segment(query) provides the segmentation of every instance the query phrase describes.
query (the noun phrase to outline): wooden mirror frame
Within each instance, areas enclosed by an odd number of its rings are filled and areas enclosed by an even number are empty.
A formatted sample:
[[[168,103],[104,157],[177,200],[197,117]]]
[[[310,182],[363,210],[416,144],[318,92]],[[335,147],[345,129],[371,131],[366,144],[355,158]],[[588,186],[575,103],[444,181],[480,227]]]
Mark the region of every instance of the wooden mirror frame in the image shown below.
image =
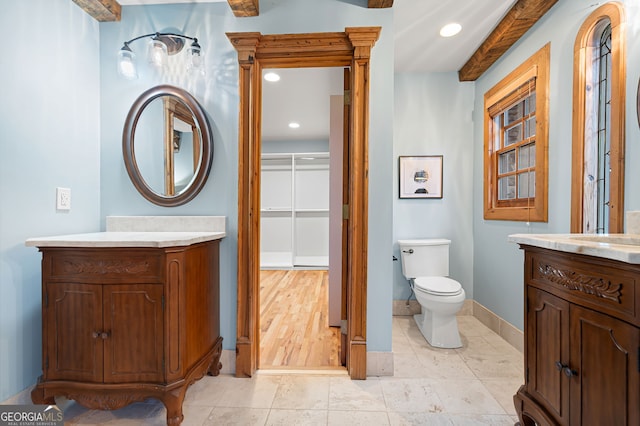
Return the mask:
[[[637,104],[636,109],[637,107],[637,114],[638,124],[640,127],[640,78],[638,82],[637,97],[637,101],[636,99]]]
[[[261,126],[262,92],[262,68],[346,67],[351,67],[351,118],[349,128],[349,167],[348,244],[349,268],[347,274],[347,333],[346,366],[352,379],[366,379],[366,328],[368,225],[368,150],[370,53],[379,36],[381,27],[346,28],[344,32],[326,33],[263,35],[258,32],[226,33],[237,52],[239,65],[239,120],[238,153],[239,184],[238,191],[238,244],[236,370],[236,377],[251,377],[258,367],[259,353],[259,253]]]
[[[202,190],[210,171],[213,159],[213,144],[211,128],[204,109],[192,95],[183,89],[169,85],[158,85],[142,93],[133,104],[126,118],[123,133],[123,158],[127,172],[133,184],[141,195],[149,201],[160,206],[169,207],[182,205],[193,199]],[[171,195],[161,194],[155,191],[149,186],[140,172],[135,156],[135,133],[138,121],[146,106],[154,100],[164,96],[169,96],[178,100],[190,111],[197,126],[201,140],[201,154],[200,161],[193,178],[188,186],[180,193]],[[164,165],[165,173],[174,168]],[[165,121],[157,124],[166,128]],[[163,139],[162,146],[167,144]]]

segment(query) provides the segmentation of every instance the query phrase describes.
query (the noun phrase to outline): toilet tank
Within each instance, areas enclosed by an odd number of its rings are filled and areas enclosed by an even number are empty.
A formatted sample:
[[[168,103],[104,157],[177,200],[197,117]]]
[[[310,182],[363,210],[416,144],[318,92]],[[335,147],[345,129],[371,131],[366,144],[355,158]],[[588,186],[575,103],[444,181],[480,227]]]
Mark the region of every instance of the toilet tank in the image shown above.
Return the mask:
[[[399,240],[398,243],[400,247],[402,270],[404,276],[408,279],[427,276],[449,276],[449,246],[451,241],[447,239],[416,239],[414,240]]]

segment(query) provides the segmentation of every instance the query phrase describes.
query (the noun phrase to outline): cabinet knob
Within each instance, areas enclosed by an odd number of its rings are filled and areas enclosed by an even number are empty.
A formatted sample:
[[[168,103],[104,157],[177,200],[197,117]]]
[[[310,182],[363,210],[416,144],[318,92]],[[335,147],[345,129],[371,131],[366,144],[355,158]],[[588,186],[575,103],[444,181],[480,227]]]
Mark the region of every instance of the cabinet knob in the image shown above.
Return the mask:
[[[101,335],[100,336],[103,340],[108,338],[109,336],[109,332],[103,332],[99,334]]]
[[[100,335],[100,333],[95,331],[93,332],[92,333],[92,337],[95,339],[99,337]]]
[[[568,377],[578,376],[577,375],[577,371],[572,369],[567,365],[559,361],[555,362],[556,369],[560,372],[564,372],[564,374]]]

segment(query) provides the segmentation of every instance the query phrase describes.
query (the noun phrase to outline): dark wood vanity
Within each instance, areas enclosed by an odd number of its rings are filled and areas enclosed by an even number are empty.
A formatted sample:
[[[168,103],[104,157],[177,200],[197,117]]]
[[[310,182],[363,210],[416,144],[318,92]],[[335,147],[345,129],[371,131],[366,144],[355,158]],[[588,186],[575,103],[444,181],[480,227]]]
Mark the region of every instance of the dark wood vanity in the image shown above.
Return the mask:
[[[524,270],[525,298],[525,382],[513,398],[521,425],[640,425],[640,265],[607,258],[561,251],[524,244],[516,239],[525,253]]]
[[[39,247],[42,254],[42,322],[43,373],[31,395],[35,404],[55,404],[54,396],[64,396],[92,409],[112,410],[149,398],[161,399],[167,410],[167,424],[176,425],[183,421],[182,404],[188,387],[206,374],[219,375],[222,344],[219,321],[219,238],[182,245],[159,244],[162,247],[89,247],[55,246],[55,241]]]

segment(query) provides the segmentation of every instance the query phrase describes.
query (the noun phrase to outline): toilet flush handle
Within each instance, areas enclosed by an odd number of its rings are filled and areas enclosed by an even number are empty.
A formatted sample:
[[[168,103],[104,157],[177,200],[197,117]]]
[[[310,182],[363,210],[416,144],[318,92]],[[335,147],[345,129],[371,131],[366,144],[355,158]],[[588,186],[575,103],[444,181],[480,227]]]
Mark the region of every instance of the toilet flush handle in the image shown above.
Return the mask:
[[[404,250],[401,252],[405,253],[412,254],[414,253],[414,250],[412,249],[408,249],[410,250]]]

